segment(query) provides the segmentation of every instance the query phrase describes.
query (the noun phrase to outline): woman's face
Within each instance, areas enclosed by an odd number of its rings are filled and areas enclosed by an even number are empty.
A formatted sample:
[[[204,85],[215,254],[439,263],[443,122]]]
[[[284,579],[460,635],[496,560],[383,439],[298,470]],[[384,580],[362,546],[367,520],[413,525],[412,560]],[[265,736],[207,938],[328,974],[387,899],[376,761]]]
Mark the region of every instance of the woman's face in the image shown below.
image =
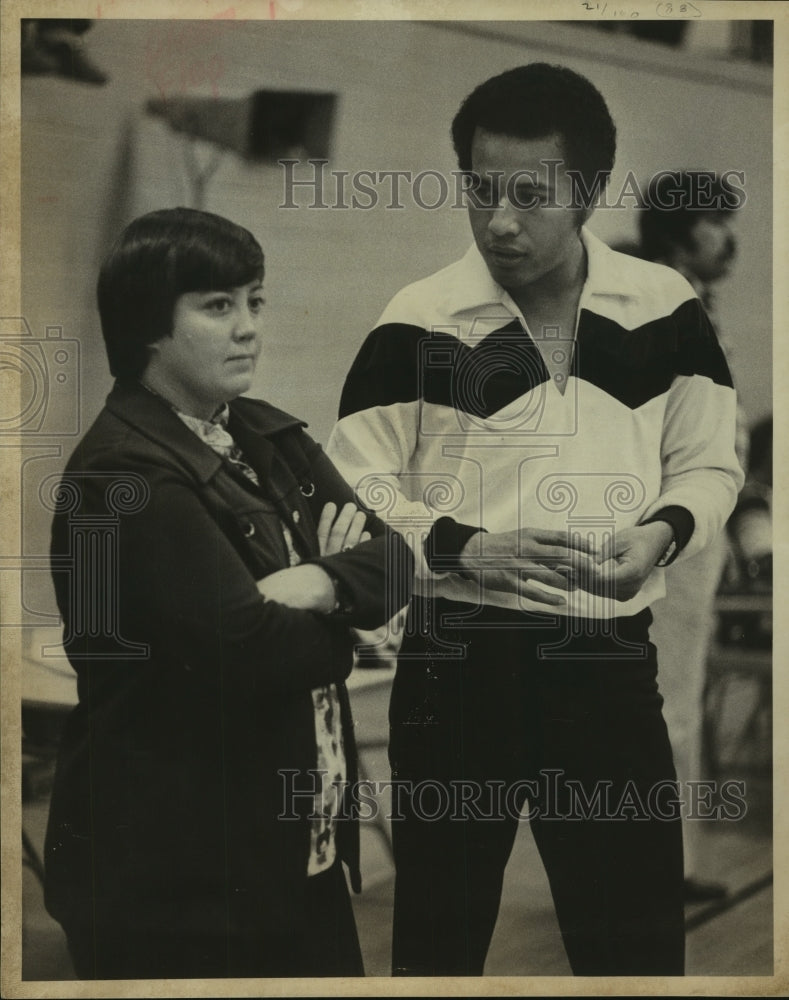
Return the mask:
[[[154,388],[185,413],[209,420],[223,404],[250,389],[260,349],[263,299],[261,281],[256,279],[246,285],[219,291],[200,291],[184,293],[175,301],[172,335],[151,345],[151,356],[143,377]]]

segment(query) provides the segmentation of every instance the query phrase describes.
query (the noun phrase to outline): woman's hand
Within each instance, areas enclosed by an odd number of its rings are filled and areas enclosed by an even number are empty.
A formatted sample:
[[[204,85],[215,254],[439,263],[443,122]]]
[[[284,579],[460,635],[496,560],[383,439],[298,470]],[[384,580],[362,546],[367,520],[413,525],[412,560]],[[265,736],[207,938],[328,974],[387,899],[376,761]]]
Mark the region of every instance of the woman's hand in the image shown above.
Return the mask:
[[[346,503],[338,515],[336,503],[328,502],[323,508],[317,528],[321,556],[332,555],[354,547],[361,542],[368,541],[371,537],[370,533],[364,530],[367,516],[351,502]]]
[[[272,600],[292,608],[326,614],[333,613],[337,600],[333,579],[319,566],[310,562],[274,572],[257,582],[257,588],[266,600]],[[323,507],[317,528],[321,556],[337,554],[371,538],[370,533],[364,530],[366,515],[351,502],[346,503],[338,515],[336,503],[330,502]]]
[[[321,567],[312,563],[305,563],[296,566],[277,571],[257,581],[257,588],[266,600],[272,600],[294,609],[329,614],[334,611],[337,599],[333,581]]]

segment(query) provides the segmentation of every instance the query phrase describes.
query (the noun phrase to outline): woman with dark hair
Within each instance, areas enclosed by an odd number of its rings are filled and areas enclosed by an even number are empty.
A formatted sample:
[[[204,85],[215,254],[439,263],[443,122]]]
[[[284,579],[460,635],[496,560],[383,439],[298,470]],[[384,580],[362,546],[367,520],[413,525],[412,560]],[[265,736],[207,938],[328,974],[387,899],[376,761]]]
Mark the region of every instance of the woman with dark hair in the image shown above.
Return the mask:
[[[78,675],[79,703],[67,721],[60,750],[46,843],[46,904],[64,929],[79,978],[362,975],[362,961],[341,859],[359,891],[358,836],[351,793],[356,773],[350,708],[344,682],[352,666],[353,628],[376,628],[407,602],[412,558],[406,542],[357,505],[351,490],[298,420],[262,401],[239,397],[251,387],[261,338],[263,253],[249,232],[223,218],[187,208],[147,214],[128,226],[102,268],[97,289],[102,328],[115,385],[104,408],[68,462],[57,498],[52,541],[52,565],[67,654]]]

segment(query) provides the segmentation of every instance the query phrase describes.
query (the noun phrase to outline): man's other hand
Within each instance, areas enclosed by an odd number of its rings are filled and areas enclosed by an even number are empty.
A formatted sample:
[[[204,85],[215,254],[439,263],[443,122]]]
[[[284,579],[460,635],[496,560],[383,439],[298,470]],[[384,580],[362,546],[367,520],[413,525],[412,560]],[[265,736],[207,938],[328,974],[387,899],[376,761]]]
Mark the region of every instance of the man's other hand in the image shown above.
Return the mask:
[[[465,577],[479,577],[486,589],[508,592],[542,603],[557,606],[566,605],[566,598],[545,589],[541,584],[565,591],[577,588],[579,579],[597,578],[598,572],[589,550],[583,548],[585,542],[575,538],[575,547],[570,547],[568,532],[523,528],[499,533],[480,532],[471,537],[460,554],[461,572]]]
[[[609,596],[619,601],[629,600],[637,594],[672,540],[672,527],[665,521],[656,521],[647,524],[634,526],[620,530],[607,539],[601,550],[595,557],[597,565],[589,580],[589,585],[585,587],[586,581],[578,583],[585,588]]]

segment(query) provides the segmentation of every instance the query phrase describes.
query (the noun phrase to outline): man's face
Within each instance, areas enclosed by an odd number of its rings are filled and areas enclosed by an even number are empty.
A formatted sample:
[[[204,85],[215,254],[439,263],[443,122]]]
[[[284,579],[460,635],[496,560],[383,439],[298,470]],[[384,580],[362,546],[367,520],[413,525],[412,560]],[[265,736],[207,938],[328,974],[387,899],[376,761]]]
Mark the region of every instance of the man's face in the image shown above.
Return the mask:
[[[729,273],[736,251],[736,241],[729,214],[701,214],[689,234],[689,246],[681,248],[681,266],[692,273],[703,282],[712,282],[724,277]]]
[[[580,249],[579,226],[585,216],[572,206],[572,187],[561,142],[558,136],[524,139],[492,133],[478,127],[474,135],[471,151],[472,172],[480,177],[480,187],[468,197],[470,222],[476,243],[493,278],[510,293],[516,295],[556,281],[560,285],[566,271],[577,264]]]

